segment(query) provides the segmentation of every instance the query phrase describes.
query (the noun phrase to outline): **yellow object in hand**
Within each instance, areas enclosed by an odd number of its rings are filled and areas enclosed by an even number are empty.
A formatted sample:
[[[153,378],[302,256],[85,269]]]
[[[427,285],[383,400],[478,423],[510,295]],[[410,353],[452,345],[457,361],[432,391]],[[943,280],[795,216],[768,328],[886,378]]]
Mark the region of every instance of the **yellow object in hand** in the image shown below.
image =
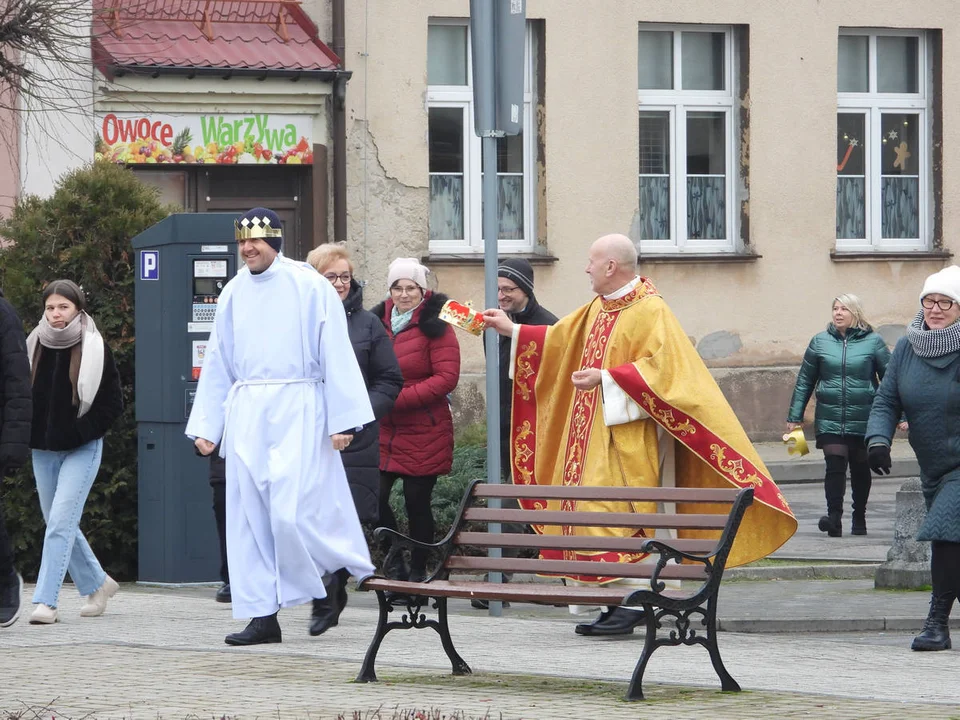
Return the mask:
[[[802,428],[798,427],[791,432],[782,436],[783,441],[787,447],[788,455],[795,455],[803,456],[809,453],[809,449]]]

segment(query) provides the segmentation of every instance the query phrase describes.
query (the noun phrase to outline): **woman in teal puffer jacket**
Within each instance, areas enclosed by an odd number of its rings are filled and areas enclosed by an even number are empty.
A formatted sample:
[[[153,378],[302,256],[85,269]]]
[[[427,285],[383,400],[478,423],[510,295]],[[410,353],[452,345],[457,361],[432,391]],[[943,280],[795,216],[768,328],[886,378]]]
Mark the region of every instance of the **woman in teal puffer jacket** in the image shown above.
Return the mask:
[[[799,372],[788,415],[788,428],[801,427],[805,408],[815,390],[817,400],[815,418],[816,447],[823,449],[826,464],[825,487],[827,514],[819,519],[819,529],[834,538],[842,535],[841,521],[846,487],[846,470],[849,463],[852,495],[852,535],[866,535],[865,510],[872,482],[864,439],[867,422],[875,394],[890,359],[890,353],[884,341],[867,322],[859,299],[850,293],[834,298],[832,309],[833,320],[824,331],[814,336],[807,349]]]

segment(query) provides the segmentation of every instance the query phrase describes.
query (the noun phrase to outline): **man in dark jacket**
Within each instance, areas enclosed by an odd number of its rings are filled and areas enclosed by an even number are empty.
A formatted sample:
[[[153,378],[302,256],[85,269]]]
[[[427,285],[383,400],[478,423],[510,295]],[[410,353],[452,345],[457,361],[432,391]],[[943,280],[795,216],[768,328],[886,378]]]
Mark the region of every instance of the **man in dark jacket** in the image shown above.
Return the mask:
[[[9,471],[17,469],[28,458],[32,416],[32,396],[29,364],[22,322],[13,308],[0,291],[0,479]],[[14,567],[13,549],[5,525],[2,506],[0,508],[0,627],[11,626],[17,619],[21,610],[22,579]]]
[[[538,303],[534,291],[534,273],[532,265],[524,258],[507,258],[500,261],[498,267],[498,302],[500,309],[507,313],[514,323],[528,325],[554,325],[559,318]],[[510,455],[510,438],[513,383],[509,376],[512,347],[512,338],[500,336],[499,341],[500,419],[501,474],[506,482],[513,482]],[[528,529],[523,525],[504,524],[503,532],[524,532]],[[470,602],[475,609],[488,609],[488,601],[475,599]],[[503,507],[520,508],[514,500],[503,500]],[[504,556],[516,556],[516,549],[504,549]]]

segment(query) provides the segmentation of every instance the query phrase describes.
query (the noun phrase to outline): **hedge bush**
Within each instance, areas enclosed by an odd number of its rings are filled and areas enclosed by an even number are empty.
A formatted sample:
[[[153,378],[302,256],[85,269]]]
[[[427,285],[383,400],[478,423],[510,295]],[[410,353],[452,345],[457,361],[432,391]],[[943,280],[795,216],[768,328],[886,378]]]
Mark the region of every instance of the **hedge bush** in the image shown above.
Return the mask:
[[[119,580],[136,579],[137,569],[137,448],[134,403],[134,284],[135,258],[129,242],[136,235],[163,219],[170,211],[159,202],[157,192],[141,183],[132,172],[114,164],[99,162],[62,176],[51,197],[22,196],[6,220],[0,223],[0,235],[15,243],[0,250],[0,286],[23,319],[28,333],[42,316],[41,291],[53,279],[68,278],[80,283],[88,299],[88,310],[114,354],[122,383],[125,410],[106,438],[101,467],[86,505],[81,526],[106,571]],[[44,526],[37,498],[30,464],[2,482],[2,507],[22,574],[33,580],[39,568]]]

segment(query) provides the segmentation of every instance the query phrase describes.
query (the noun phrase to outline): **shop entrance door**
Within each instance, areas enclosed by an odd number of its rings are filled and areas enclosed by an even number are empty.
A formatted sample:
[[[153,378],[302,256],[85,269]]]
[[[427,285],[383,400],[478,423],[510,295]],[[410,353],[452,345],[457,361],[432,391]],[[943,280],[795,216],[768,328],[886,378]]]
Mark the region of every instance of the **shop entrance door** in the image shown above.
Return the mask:
[[[303,260],[310,247],[304,247],[303,238],[309,236],[309,229],[303,227],[302,205],[304,182],[304,168],[282,166],[250,167],[234,165],[230,166],[205,168],[198,179],[198,196],[197,211],[202,212],[228,212],[240,215],[254,207],[261,206],[274,210],[282,220],[284,235],[283,254],[293,260]]]

